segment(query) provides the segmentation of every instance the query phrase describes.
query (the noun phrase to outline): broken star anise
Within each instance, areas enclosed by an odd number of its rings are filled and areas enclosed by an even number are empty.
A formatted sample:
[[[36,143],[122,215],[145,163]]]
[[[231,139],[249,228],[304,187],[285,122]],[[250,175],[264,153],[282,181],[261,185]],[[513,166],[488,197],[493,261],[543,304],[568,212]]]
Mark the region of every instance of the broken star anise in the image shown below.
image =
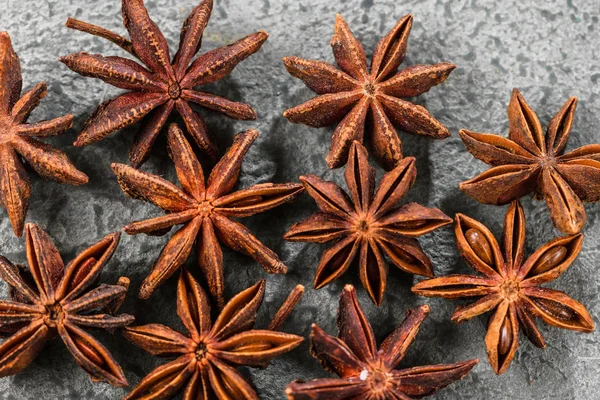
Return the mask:
[[[213,159],[217,158],[218,152],[200,115],[193,111],[190,104],[195,103],[203,107],[226,114],[232,118],[246,120],[256,118],[256,114],[249,105],[235,102],[213,94],[194,90],[194,87],[213,83],[225,77],[242,61],[260,49],[268,36],[266,32],[260,31],[243,38],[232,44],[205,53],[192,60],[200,48],[202,37],[213,7],[213,0],[203,0],[192,11],[185,21],[181,32],[179,48],[171,61],[168,45],[162,33],[150,18],[142,0],[122,0],[123,21],[132,41],[105,29],[70,18],[67,22],[68,27],[102,37],[116,44],[141,61],[143,66],[129,59],[116,56],[105,57],[82,52],[66,56],[59,59],[70,69],[82,75],[98,78],[127,92],[100,105],[90,117],[75,142],[75,146],[83,146],[102,139],[111,133],[131,125],[148,115],[138,130],[129,154],[131,164],[136,168],[142,165],[147,158],[154,142],[171,113],[175,108],[184,121],[188,132],[201,150]]]
[[[335,244],[324,252],[315,275],[314,285],[318,290],[341,276],[358,256],[360,278],[369,295],[377,305],[381,304],[386,286],[388,266],[382,254],[386,254],[392,263],[405,272],[432,277],[433,273],[432,263],[415,238],[451,223],[452,219],[438,209],[424,207],[416,203],[410,203],[398,208],[397,203],[408,192],[416,177],[415,159],[411,157],[404,158],[394,169],[383,176],[376,192],[375,189],[375,169],[369,165],[367,150],[356,140],[351,148],[344,176],[350,193],[350,197],[333,182],[324,181],[315,175],[300,176],[310,196],[314,199],[321,211],[292,226],[283,238],[290,241],[304,241],[320,243],[337,240]]]
[[[327,334],[314,323],[310,339],[311,354],[319,360],[324,369],[341,377],[317,379],[308,382],[296,381],[288,385],[286,392],[289,400],[327,400],[331,399],[362,400],[370,399],[403,400],[416,399],[431,395],[450,384],[465,377],[478,362],[477,359],[449,364],[396,369],[414,340],[422,323],[429,313],[429,307],[425,305],[406,312],[406,317],[403,323],[390,334],[378,349],[374,333],[359,304],[354,289],[351,285],[346,285],[341,295],[337,322],[339,333],[337,338]]]
[[[80,253],[65,267],[61,257],[48,234],[36,225],[27,224],[25,228],[26,240],[26,252],[29,268],[15,266],[0,255],[0,276],[9,286],[10,300],[0,300],[0,332],[4,335],[10,335],[0,346],[0,377],[14,375],[24,370],[37,356],[47,341],[59,335],[77,363],[88,373],[93,381],[102,381],[118,386],[127,386],[127,381],[121,368],[103,345],[80,327],[87,327],[111,330],[128,325],[134,321],[134,317],[126,314],[115,315],[124,299],[129,283],[127,278],[121,277],[116,285],[101,284],[93,289],[89,288],[96,283],[103,268],[110,259],[119,242],[120,233],[112,233]]]
[[[142,379],[136,388],[126,396],[125,400],[144,399],[161,400],[171,398],[183,391],[183,399],[258,399],[258,395],[249,383],[235,369],[240,366],[265,367],[275,358],[297,347],[304,340],[300,336],[278,332],[273,325],[266,330],[253,329],[257,312],[263,300],[265,285],[264,279],[233,297],[225,306],[214,323],[211,323],[210,304],[206,295],[194,278],[184,269],[179,279],[177,291],[177,313],[189,334],[184,335],[165,326],[156,324],[127,328],[123,334],[128,340],[151,354],[166,357],[177,357],[176,359],[155,369]],[[286,301],[276,324],[280,324],[294,307]],[[290,297],[298,301],[302,288],[297,287]]]
[[[542,287],[542,284],[552,281],[565,272],[579,253],[583,239],[581,234],[556,238],[539,248],[528,258],[524,259],[525,235],[525,218],[521,205],[516,200],[510,206],[505,219],[502,249],[490,231],[482,224],[462,214],[456,214],[455,229],[457,245],[460,254],[467,264],[485,276],[455,275],[422,281],[413,287],[413,292],[425,296],[436,296],[453,299],[479,297],[477,301],[469,305],[458,307],[451,319],[458,323],[495,309],[489,321],[488,329],[485,341],[490,364],[497,374],[502,374],[507,370],[517,351],[519,326],[535,346],[542,348],[546,346],[545,341],[535,324],[534,317],[540,317],[550,325],[575,331],[590,332],[594,330],[594,322],[585,307],[562,292]]]
[[[74,166],[65,153],[47,144],[41,142],[34,138],[59,135],[71,127],[73,116],[67,115],[50,120],[30,124],[26,123],[30,114],[39,104],[46,94],[48,85],[44,82],[40,82],[21,96],[22,82],[20,61],[12,46],[8,33],[0,31],[0,203],[7,211],[14,232],[19,238],[22,234],[31,192],[31,184],[21,158],[25,159],[34,171],[46,178],[62,183],[80,185],[88,182],[88,177]]]
[[[461,130],[460,135],[468,151],[482,161],[494,167],[474,178],[460,184],[460,189],[478,201],[486,204],[503,205],[534,191],[536,198],[544,198],[548,206],[554,226],[564,233],[572,234],[580,232],[587,218],[582,201],[593,202],[600,200],[600,144],[585,145],[566,154],[563,154],[569,138],[574,117],[577,101],[575,97],[570,97],[550,122],[545,136],[537,116],[518,91],[514,88],[508,109],[509,131],[509,139],[497,135],[477,133]]]
[[[150,202],[166,211],[166,215],[142,221],[134,222],[123,228],[129,234],[144,233],[158,235],[165,234],[172,226],[183,224],[164,247],[151,272],[140,287],[140,298],[147,299],[155,289],[174,273],[187,259],[196,241],[198,262],[207,280],[211,295],[215,297],[219,306],[223,306],[223,257],[219,241],[232,249],[243,253],[255,259],[268,273],[286,273],[287,269],[276,254],[261,243],[246,227],[230,218],[250,216],[265,211],[292,200],[303,192],[303,185],[294,183],[275,184],[264,183],[230,193],[238,178],[244,156],[258,135],[258,131],[250,129],[235,136],[232,146],[216,165],[205,183],[203,170],[189,144],[176,124],[169,127],[168,138],[169,153],[174,162],[181,189],[163,178],[137,170],[124,164],[112,164],[112,168],[117,177],[123,191],[130,197]]]
[[[407,132],[442,139],[450,135],[449,131],[423,107],[401,99],[420,95],[444,81],[456,66],[449,63],[410,66],[396,73],[406,54],[408,39],[412,25],[412,16],[408,15],[400,19],[392,30],[380,40],[374,52],[369,73],[365,52],[362,45],[354,36],[341,16],[337,15],[334,34],[331,44],[336,62],[341,70],[325,62],[289,57],[283,59],[289,73],[302,80],[308,87],[319,95],[305,103],[285,111],[284,116],[292,122],[304,124],[313,127],[324,127],[339,122],[332,136],[331,145],[326,161],[329,168],[336,168],[346,164],[350,146],[355,139],[362,143],[366,124],[370,121],[370,138],[372,151],[386,171],[394,168],[402,158],[402,143],[393,125]]]

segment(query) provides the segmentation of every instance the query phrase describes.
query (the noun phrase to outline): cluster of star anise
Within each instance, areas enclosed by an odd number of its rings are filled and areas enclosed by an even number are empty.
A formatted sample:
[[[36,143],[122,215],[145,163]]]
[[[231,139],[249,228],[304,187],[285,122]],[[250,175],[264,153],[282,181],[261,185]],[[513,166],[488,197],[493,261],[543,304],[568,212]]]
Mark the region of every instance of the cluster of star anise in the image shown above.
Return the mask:
[[[563,274],[580,253],[586,217],[583,202],[600,200],[600,145],[588,145],[564,154],[574,118],[576,98],[569,99],[543,133],[539,119],[515,89],[508,108],[509,137],[460,131],[467,150],[493,168],[459,186],[464,192],[482,203],[508,206],[501,245],[484,225],[461,213],[454,217],[454,228],[459,255],[481,275],[453,275],[435,278],[433,264],[416,239],[453,222],[438,208],[429,208],[413,202],[398,206],[417,178],[414,157],[404,157],[397,129],[442,140],[451,133],[424,108],[402,98],[416,97],[444,81],[456,66],[449,63],[410,66],[398,71],[406,53],[413,16],[404,16],[377,44],[369,66],[364,48],[338,14],[331,46],[337,65],[294,57],[283,58],[286,69],[319,95],[283,113],[292,122],[319,128],[336,124],[326,162],[331,169],[346,165],[344,177],[348,191],[315,175],[301,175],[299,183],[260,183],[244,189],[236,188],[244,157],[259,135],[253,128],[238,134],[222,158],[201,116],[192,107],[192,103],[243,120],[257,118],[252,107],[197,89],[226,77],[242,61],[259,50],[269,35],[262,30],[229,45],[198,55],[214,1],[201,0],[184,22],[177,51],[172,56],[166,38],[149,16],[142,0],[122,0],[122,17],[129,39],[100,27],[71,18],[66,26],[110,40],[138,60],[80,52],[60,58],[67,67],[81,75],[97,78],[126,92],[100,105],[87,120],[74,145],[88,145],[140,121],[129,155],[131,165],[111,164],[122,191],[131,198],[150,202],[164,211],[164,215],[133,222],[122,229],[129,234],[165,235],[176,226],[139,291],[139,298],[147,299],[178,270],[176,309],[187,335],[160,324],[129,327],[135,317],[118,313],[130,281],[122,276],[116,285],[98,284],[100,272],[114,253],[121,235],[112,233],[80,253],[66,267],[46,231],[25,221],[31,189],[23,161],[43,177],[75,185],[87,183],[87,176],[75,168],[64,153],[34,138],[58,135],[71,127],[72,115],[30,124],[27,117],[46,94],[46,83],[40,83],[22,95],[20,63],[7,33],[0,33],[0,200],[18,237],[25,229],[25,248],[28,267],[13,264],[0,255],[0,277],[7,283],[10,300],[0,300],[0,334],[8,338],[0,345],[0,377],[24,371],[50,339],[59,335],[77,362],[94,380],[127,387],[123,370],[105,347],[82,328],[122,329],[126,339],[150,353],[172,359],[147,374],[125,399],[168,399],[181,393],[184,399],[259,399],[255,389],[237,370],[237,366],[266,367],[273,359],[298,347],[304,338],[278,331],[304,293],[304,287],[298,284],[277,312],[267,329],[253,329],[265,292],[264,279],[226,301],[222,244],[257,261],[269,273],[285,274],[288,270],[279,257],[236,219],[264,212],[295,199],[306,190],[321,211],[292,226],[284,237],[287,241],[334,242],[323,254],[313,280],[316,290],[334,282],[356,263],[364,289],[377,306],[384,301],[389,263],[408,273],[428,277],[411,288],[417,295],[477,299],[474,303],[459,307],[451,319],[458,323],[493,310],[485,340],[490,365],[498,375],[506,371],[517,352],[520,328],[534,345],[545,348],[545,341],[535,322],[536,316],[552,326],[583,332],[592,332],[595,322],[583,305],[564,293],[540,286]],[[330,336],[313,323],[309,349],[326,370],[340,377],[291,382],[285,391],[288,399],[413,399],[425,397],[466,376],[479,360],[397,369],[430,309],[425,305],[407,311],[405,321],[379,345],[351,284],[342,290],[338,314],[338,337]],[[546,200],[554,226],[569,235],[553,239],[525,258],[525,216],[518,198],[530,193]],[[156,139],[166,125],[168,149],[179,185],[141,169]],[[184,265],[193,252],[208,288],[209,297]],[[366,133],[370,138],[370,151],[386,171],[376,186],[374,169],[362,143]],[[207,176],[187,137],[215,164]],[[176,111],[186,128],[167,122]],[[218,311],[216,319],[211,318],[211,298]]]

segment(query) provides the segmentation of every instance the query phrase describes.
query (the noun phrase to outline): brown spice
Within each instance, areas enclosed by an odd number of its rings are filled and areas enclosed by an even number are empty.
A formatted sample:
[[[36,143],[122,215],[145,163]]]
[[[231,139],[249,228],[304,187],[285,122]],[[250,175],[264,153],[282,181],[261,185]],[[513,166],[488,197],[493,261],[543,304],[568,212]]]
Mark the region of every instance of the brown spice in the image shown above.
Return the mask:
[[[289,400],[322,399],[346,399],[350,400],[369,399],[414,399],[429,396],[448,385],[466,376],[477,363],[476,359],[452,364],[424,366],[402,369],[395,369],[404,357],[410,345],[415,339],[422,323],[429,313],[429,307],[425,305],[407,311],[405,321],[389,335],[378,348],[373,330],[358,302],[354,288],[347,284],[341,295],[337,321],[339,333],[337,338],[327,334],[314,323],[310,339],[310,349],[313,356],[318,358],[324,369],[341,377],[317,379],[308,382],[296,381],[288,385],[286,392]]]
[[[141,61],[143,66],[131,60],[117,56],[106,57],[83,52],[61,57],[61,61],[72,70],[84,76],[99,78],[109,84],[128,91],[118,97],[101,104],[90,117],[75,142],[75,146],[83,146],[102,139],[111,133],[131,125],[147,117],[141,125],[129,154],[131,164],[136,168],[142,165],[148,157],[153,144],[173,110],[177,110],[185,123],[188,133],[203,152],[213,159],[217,158],[219,152],[207,131],[203,118],[191,109],[191,103],[225,114],[232,118],[244,120],[256,119],[256,114],[249,105],[235,102],[213,94],[194,90],[195,87],[213,83],[225,77],[242,61],[260,49],[268,36],[266,32],[260,31],[243,38],[228,46],[214,49],[193,59],[201,46],[202,35],[210,17],[213,6],[213,0],[204,0],[194,8],[185,21],[181,32],[179,48],[171,61],[167,42],[162,33],[150,18],[142,0],[123,0],[123,21],[131,40],[99,27],[69,18],[67,22],[68,27],[102,37],[116,44]]]
[[[517,351],[519,327],[523,329],[529,339],[534,345],[543,348],[546,344],[534,321],[536,315],[552,326],[583,332],[591,332],[594,328],[594,322],[585,307],[562,292],[541,287],[545,283],[552,281],[565,272],[580,252],[583,236],[579,234],[557,238],[545,244],[525,260],[524,256],[525,240],[525,217],[520,203],[516,201],[511,204],[505,219],[502,250],[490,231],[482,224],[462,214],[457,214],[455,221],[455,233],[459,252],[468,265],[485,276],[455,275],[422,281],[413,287],[413,292],[425,296],[437,296],[452,299],[478,297],[477,302],[457,308],[451,320],[458,323],[493,310],[485,340],[490,364],[497,374],[502,374],[507,370]]]
[[[106,382],[116,386],[128,386],[122,370],[105,347],[79,327],[102,328],[110,331],[129,325],[134,321],[134,317],[126,314],[114,315],[124,300],[129,284],[128,278],[121,277],[117,285],[102,284],[92,289],[103,268],[110,259],[119,242],[120,233],[112,233],[80,253],[65,267],[59,254],[47,233],[34,224],[27,224],[25,228],[28,269],[16,267],[0,255],[0,277],[9,285],[11,300],[0,300],[0,332],[11,336],[0,345],[0,377],[14,375],[24,370],[37,356],[47,341],[59,335],[77,362],[90,376],[92,380]]]
[[[325,62],[302,59],[297,57],[287,57],[283,59],[289,73],[302,80],[311,89],[319,95],[305,103],[285,111],[283,115],[292,122],[304,124],[313,127],[324,127],[339,122],[332,137],[331,146],[325,161],[330,168],[338,168],[346,163],[351,145],[354,140],[362,142],[367,121],[371,122],[370,138],[372,145],[372,152],[387,171],[395,168],[402,158],[402,145],[394,125],[407,132],[442,139],[450,136],[450,132],[423,107],[401,99],[420,95],[444,81],[456,66],[449,63],[410,66],[396,73],[405,56],[413,17],[408,15],[400,19],[394,27],[377,45],[369,72],[363,46],[354,36],[341,16],[337,15],[334,34],[331,44],[339,69]]]

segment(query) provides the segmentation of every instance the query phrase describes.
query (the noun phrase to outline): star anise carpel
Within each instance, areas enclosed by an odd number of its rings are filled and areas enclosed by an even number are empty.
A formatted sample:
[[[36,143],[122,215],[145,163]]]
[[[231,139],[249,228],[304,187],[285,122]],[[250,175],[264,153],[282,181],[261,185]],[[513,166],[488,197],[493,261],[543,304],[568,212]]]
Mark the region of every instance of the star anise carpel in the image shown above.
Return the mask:
[[[115,315],[124,299],[129,283],[127,278],[121,277],[116,285],[101,284],[92,288],[96,283],[103,268],[110,259],[118,244],[120,236],[119,232],[110,234],[80,253],[65,267],[59,254],[48,234],[36,225],[27,224],[25,228],[26,254],[29,268],[13,266],[6,258],[0,256],[0,276],[9,286],[10,300],[0,300],[0,333],[10,336],[0,346],[0,377],[14,375],[24,370],[37,356],[47,342],[59,335],[77,363],[89,374],[92,380],[106,382],[116,386],[127,386],[127,381],[121,368],[104,346],[82,328],[98,328],[110,330],[127,326],[134,321],[134,317],[126,314]]]
[[[524,213],[519,202],[515,201],[510,206],[505,218],[502,249],[490,231],[481,223],[463,214],[457,214],[454,225],[457,245],[460,254],[467,264],[484,276],[453,275],[422,281],[413,287],[413,292],[425,296],[436,296],[453,299],[460,298],[479,298],[474,303],[458,307],[451,320],[458,323],[490,311],[494,311],[489,321],[485,342],[490,363],[496,374],[502,374],[507,370],[517,351],[519,328],[523,330],[529,340],[537,347],[544,348],[546,343],[536,325],[534,317],[539,317],[549,325],[581,332],[590,332],[594,330],[594,322],[585,307],[562,292],[540,286],[559,277],[573,262],[580,252],[583,239],[582,234],[559,237],[543,245],[526,259],[524,255],[526,226]]]
[[[130,197],[150,202],[164,210],[166,215],[130,224],[123,228],[129,235],[142,233],[160,235],[164,234],[174,225],[184,224],[171,238],[163,249],[151,272],[144,281],[140,290],[140,297],[146,299],[187,260],[196,242],[198,262],[207,280],[211,295],[216,298],[219,305],[223,306],[223,255],[219,242],[236,251],[241,252],[253,258],[269,273],[287,273],[287,268],[275,253],[264,245],[244,226],[231,218],[244,217],[260,213],[292,200],[304,191],[302,184],[290,183],[277,184],[263,183],[231,192],[239,176],[243,158],[258,135],[258,131],[250,129],[235,136],[232,146],[215,166],[205,183],[203,170],[191,147],[175,123],[169,127],[168,138],[169,153],[173,160],[181,188],[162,178],[133,168],[123,164],[112,164],[113,169],[124,192]]]
[[[202,117],[192,109],[191,103],[225,114],[231,118],[247,120],[256,118],[256,114],[249,105],[232,101],[210,93],[198,91],[193,87],[206,85],[224,79],[242,61],[260,49],[268,36],[266,32],[260,31],[245,37],[232,44],[209,51],[194,58],[199,51],[204,30],[208,23],[213,6],[213,0],[203,0],[191,11],[182,28],[178,50],[171,60],[168,43],[159,29],[150,18],[142,0],[122,0],[123,21],[131,39],[127,39],[103,28],[70,18],[67,22],[68,27],[102,37],[116,44],[139,60],[142,65],[132,60],[117,56],[107,57],[83,52],[61,57],[61,61],[72,70],[84,76],[95,77],[127,92],[100,105],[89,118],[75,142],[75,146],[83,146],[102,139],[111,133],[136,123],[145,117],[134,140],[129,154],[131,164],[136,168],[142,165],[148,157],[153,143],[174,110],[181,116],[189,134],[204,153],[213,159],[217,159],[218,151],[208,132]]]
[[[497,135],[477,133],[461,130],[460,135],[469,153],[493,167],[478,176],[460,184],[460,189],[478,201],[486,204],[503,205],[533,192],[537,198],[543,198],[547,203],[554,226],[561,231],[568,234],[578,233],[586,222],[586,214],[583,203],[600,201],[600,144],[586,145],[564,154],[565,148],[571,132],[577,101],[575,97],[569,98],[556,115],[551,120],[544,135],[539,119],[518,91],[514,88],[508,109],[509,129],[509,139]]]
[[[384,253],[394,265],[406,272],[431,277],[433,273],[433,267],[429,258],[422,250],[416,238],[453,221],[437,208],[428,208],[413,202],[398,208],[397,204],[414,183],[416,176],[415,158],[410,157],[404,158],[392,171],[385,173],[375,191],[375,169],[369,165],[367,150],[356,140],[351,147],[344,176],[350,196],[334,183],[325,181],[314,175],[300,176],[309,195],[314,199],[321,211],[292,226],[284,236],[285,240],[323,243],[336,240],[323,254],[315,275],[314,288],[322,288],[341,276],[358,257],[360,279],[372,300],[378,305],[382,303],[387,281],[388,266],[384,257]]]
[[[30,114],[47,94],[47,83],[40,82],[21,96],[22,80],[20,60],[14,50],[8,33],[0,31],[0,203],[7,211],[14,232],[19,238],[22,234],[32,188],[23,163],[23,158],[31,168],[42,177],[62,183],[80,185],[88,182],[88,177],[74,166],[65,153],[36,139],[58,135],[71,128],[73,116],[69,115],[34,123],[27,123]]]
[[[341,16],[337,15],[334,35],[331,41],[334,56],[339,69],[325,62],[291,57],[282,59],[290,74],[300,79],[319,96],[285,111],[283,115],[293,123],[299,123],[314,127],[324,127],[338,123],[332,137],[330,150],[326,158],[327,165],[332,169],[346,164],[350,147],[354,140],[362,142],[365,134],[365,125],[368,125],[372,152],[387,171],[392,169],[402,160],[402,143],[394,126],[406,132],[442,139],[450,135],[449,131],[423,107],[402,99],[420,95],[444,81],[456,66],[446,62],[433,65],[414,65],[397,72],[406,54],[408,39],[412,25],[412,15],[407,15],[400,19],[391,31],[380,40],[374,52],[369,71],[363,46],[354,36]]]
[[[396,369],[418,333],[421,325],[429,313],[429,307],[425,305],[407,311],[405,319],[401,325],[391,332],[378,348],[374,333],[357,300],[354,288],[350,285],[346,285],[340,299],[337,322],[339,333],[337,337],[329,335],[314,323],[310,337],[310,350],[312,355],[318,359],[324,369],[340,377],[317,379],[308,382],[296,381],[288,385],[286,392],[289,400],[318,400],[341,399],[352,400],[375,399],[399,399],[403,400],[418,399],[431,395],[452,383],[465,377],[478,362],[476,359],[450,364],[424,366],[401,369]]]
[[[275,358],[297,347],[304,339],[299,336],[275,331],[283,322],[299,299],[303,288],[298,286],[289,296],[293,301],[284,303],[283,312],[278,312],[273,325],[268,330],[253,329],[257,312],[263,300],[265,287],[264,279],[234,296],[224,307],[213,324],[211,318],[210,302],[202,288],[186,270],[182,269],[177,288],[177,313],[189,335],[184,335],[163,325],[153,324],[128,328],[123,332],[127,339],[151,354],[176,359],[151,371],[125,399],[169,399],[182,392],[185,399],[258,399],[258,395],[249,383],[235,369],[239,366],[265,367]]]

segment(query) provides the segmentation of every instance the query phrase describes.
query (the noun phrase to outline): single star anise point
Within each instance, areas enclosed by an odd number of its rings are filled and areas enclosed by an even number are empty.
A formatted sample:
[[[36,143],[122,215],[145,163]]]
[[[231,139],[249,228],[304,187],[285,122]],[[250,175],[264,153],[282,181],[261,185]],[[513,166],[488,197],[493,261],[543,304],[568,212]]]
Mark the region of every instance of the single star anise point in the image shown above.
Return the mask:
[[[546,344],[534,321],[534,317],[541,318],[550,325],[581,332],[590,332],[594,330],[594,322],[583,305],[559,291],[540,286],[557,278],[572,264],[581,249],[583,238],[582,234],[559,237],[545,244],[525,260],[525,218],[521,205],[516,200],[510,206],[505,219],[502,249],[489,230],[482,224],[463,214],[457,214],[454,224],[458,251],[464,260],[483,276],[453,275],[423,281],[413,286],[413,292],[425,296],[436,296],[453,299],[474,297],[479,299],[473,303],[458,307],[452,317],[453,322],[459,323],[489,311],[494,311],[489,323],[485,340],[490,364],[497,374],[502,374],[507,370],[517,351],[519,327],[523,330],[530,341],[537,347],[544,348]]]
[[[296,381],[289,384],[286,389],[286,394],[289,400],[322,400],[335,398],[353,400],[372,398],[381,399],[409,399],[429,396],[446,386],[465,377],[479,361],[475,359],[452,364],[425,366],[402,369],[396,369],[419,330],[422,323],[429,313],[429,307],[425,305],[407,311],[405,321],[389,335],[378,348],[373,330],[358,302],[354,288],[350,285],[345,285],[340,298],[337,323],[339,332],[337,337],[330,336],[316,324],[312,324],[312,330],[310,336],[310,353],[318,359],[324,369],[340,377],[317,379],[308,382]]]
[[[256,113],[249,105],[232,101],[210,93],[198,91],[193,88],[209,84],[224,78],[242,61],[259,50],[268,37],[267,32],[259,31],[245,37],[228,46],[215,49],[195,57],[201,46],[202,37],[213,7],[213,0],[203,0],[193,9],[183,25],[180,37],[179,49],[172,59],[166,40],[157,26],[150,18],[142,0],[123,0],[122,5],[123,22],[130,36],[129,40],[103,28],[70,18],[67,22],[67,27],[102,37],[116,44],[139,60],[141,64],[119,56],[108,57],[82,52],[59,58],[67,67],[81,75],[100,79],[127,92],[100,105],[88,119],[74,144],[79,147],[98,141],[116,131],[143,120],[133,143],[129,154],[131,165],[137,168],[145,162],[156,138],[172,113],[176,111],[184,121],[189,135],[203,152],[214,160],[219,154],[201,116],[192,110],[191,103],[225,114],[233,119],[248,120],[256,119]]]
[[[493,167],[473,179],[460,183],[460,189],[478,201],[487,204],[501,205],[506,204],[530,193],[537,199],[544,199],[547,203],[554,226],[562,232],[569,234],[578,233],[585,224],[586,215],[583,203],[600,201],[600,144],[586,145],[564,154],[573,123],[577,102],[575,97],[569,98],[550,122],[544,135],[538,117],[526,102],[518,90],[514,89],[508,106],[509,138],[496,135],[471,132],[464,129],[460,131],[460,136],[468,151],[482,161]]]
[[[11,335],[0,347],[0,377],[20,373],[35,359],[47,341],[59,335],[77,363],[89,374],[92,380],[106,382],[116,386],[128,386],[122,370],[104,346],[80,327],[104,328],[110,331],[127,326],[134,321],[134,317],[126,314],[115,315],[124,300],[129,284],[128,278],[121,277],[116,285],[102,284],[90,290],[105,265],[109,261],[117,246],[120,237],[119,233],[110,234],[80,253],[66,267],[48,235],[36,225],[28,223],[25,227],[28,270],[15,266],[0,256],[0,276],[9,286],[10,300],[0,300],[0,333]]]
[[[362,44],[355,38],[343,18],[338,13],[331,45],[339,69],[328,63],[286,56],[282,61],[290,74],[302,80],[308,87],[319,95],[303,104],[284,111],[283,116],[294,123],[300,123],[313,127],[323,127],[338,123],[332,138],[330,150],[326,157],[328,168],[337,168],[347,163],[349,148],[354,140],[363,141],[366,126],[370,120],[370,133],[373,153],[387,171],[392,169],[402,160],[402,146],[394,125],[405,131],[440,139],[450,136],[450,132],[423,107],[401,99],[420,95],[444,81],[456,66],[449,63],[410,66],[396,73],[405,56],[408,38],[412,25],[412,15],[404,16],[385,37],[381,39],[374,52],[372,63],[369,70]]]
[[[438,209],[424,207],[413,202],[397,208],[397,204],[414,183],[416,175],[415,158],[407,157],[391,171],[383,176],[376,191],[374,168],[369,165],[367,151],[358,141],[354,141],[349,152],[349,158],[344,176],[349,190],[349,195],[334,183],[325,181],[314,175],[304,175],[299,178],[321,211],[292,226],[284,236],[285,240],[323,243],[336,240],[331,247],[324,251],[314,279],[314,286],[317,290],[327,285],[345,273],[354,260],[358,258],[360,279],[372,300],[378,305],[382,303],[387,281],[387,264],[384,253],[394,265],[408,273],[433,277],[433,265],[415,238],[453,222],[450,218]]]
[[[175,123],[169,127],[168,138],[169,153],[174,162],[180,187],[158,176],[137,170],[127,165],[114,163],[112,168],[122,189],[129,197],[150,202],[164,210],[166,215],[132,223],[124,227],[126,233],[163,235],[174,226],[182,224],[181,228],[172,236],[163,249],[151,272],[141,285],[139,296],[145,300],[187,260],[195,244],[198,255],[198,262],[207,280],[210,291],[219,305],[223,305],[223,255],[219,243],[253,258],[269,273],[286,274],[287,268],[275,253],[262,244],[248,229],[233,219],[257,214],[293,200],[304,191],[302,184],[292,183],[275,184],[269,183],[257,184],[249,188],[232,191],[240,173],[243,158],[258,135],[258,131],[250,129],[235,136],[231,147],[216,165],[206,180],[201,166],[191,147]]]
[[[0,204],[6,209],[14,232],[18,237],[22,235],[32,187],[24,166],[23,159],[38,174],[44,178],[73,185],[80,185],[88,182],[88,177],[74,166],[65,153],[37,139],[40,138],[59,135],[71,128],[73,116],[67,115],[50,120],[33,123],[27,123],[30,114],[47,94],[47,84],[42,81],[21,96],[22,82],[20,61],[12,46],[11,39],[7,32],[0,32],[0,200]]]

